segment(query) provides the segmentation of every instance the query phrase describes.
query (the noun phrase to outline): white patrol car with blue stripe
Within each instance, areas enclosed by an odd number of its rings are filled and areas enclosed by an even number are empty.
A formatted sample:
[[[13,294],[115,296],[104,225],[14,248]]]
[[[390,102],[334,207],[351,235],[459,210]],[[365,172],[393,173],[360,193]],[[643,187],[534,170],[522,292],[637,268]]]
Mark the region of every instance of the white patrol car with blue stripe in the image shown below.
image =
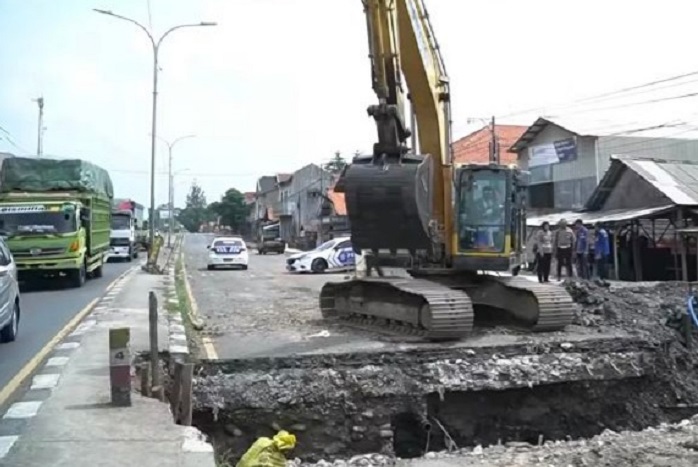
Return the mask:
[[[355,256],[351,241],[351,237],[339,237],[326,242],[315,249],[307,252],[303,252],[291,255],[287,260],[287,270],[291,272],[305,272],[322,273],[326,271],[341,271],[354,269],[355,265]]]
[[[220,267],[235,267],[243,269],[248,269],[249,256],[244,240],[240,237],[228,236],[230,237],[215,237],[208,247],[209,251],[207,269],[211,270]]]

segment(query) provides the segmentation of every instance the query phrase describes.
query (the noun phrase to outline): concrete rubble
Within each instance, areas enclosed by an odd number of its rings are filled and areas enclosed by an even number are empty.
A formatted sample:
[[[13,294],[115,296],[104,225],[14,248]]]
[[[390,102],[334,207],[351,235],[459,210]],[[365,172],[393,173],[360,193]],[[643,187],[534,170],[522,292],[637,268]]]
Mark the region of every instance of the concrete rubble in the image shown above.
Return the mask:
[[[397,461],[399,465],[627,465],[645,445],[648,463],[668,457],[671,450],[696,455],[688,440],[695,436],[696,418],[675,426],[659,424],[681,420],[698,412],[697,355],[681,345],[679,332],[665,325],[666,318],[684,311],[687,293],[685,284],[610,284],[605,282],[567,281],[564,285],[576,301],[575,322],[567,331],[534,335],[494,329],[480,332],[477,338],[443,346],[409,345],[347,353],[318,354],[203,362],[195,381],[195,424],[210,436],[217,448],[239,456],[259,436],[268,436],[280,427],[295,432],[299,440],[295,455],[312,465],[393,465],[397,457],[426,456],[418,461]],[[456,452],[432,452],[456,446],[471,446]],[[694,465],[677,461],[666,465]],[[537,447],[537,440],[551,440]],[[660,428],[636,431],[654,425]],[[614,434],[629,429],[637,432]]]
[[[590,466],[626,467],[637,466],[659,466],[686,467],[698,465],[698,415],[674,424],[663,424],[643,430],[618,432],[607,430],[589,439],[566,441],[543,441],[540,446],[522,442],[510,442],[483,448],[479,446],[451,451],[429,452],[421,459],[397,460],[378,454],[357,455],[347,460],[328,461],[324,460],[314,463],[303,462],[299,459],[288,460],[287,467],[310,467],[381,466],[394,465],[400,467],[455,467],[459,466],[486,467],[542,466],[551,467]]]

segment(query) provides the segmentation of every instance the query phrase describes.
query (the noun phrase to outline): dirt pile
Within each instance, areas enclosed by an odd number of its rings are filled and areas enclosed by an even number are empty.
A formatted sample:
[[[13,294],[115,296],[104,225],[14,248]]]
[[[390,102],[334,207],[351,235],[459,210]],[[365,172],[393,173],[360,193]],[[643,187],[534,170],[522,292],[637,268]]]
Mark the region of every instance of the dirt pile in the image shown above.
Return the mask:
[[[651,342],[659,342],[676,337],[676,332],[665,325],[667,318],[685,310],[688,291],[684,283],[671,282],[661,283],[611,283],[603,281],[568,280],[563,285],[578,305],[576,312],[574,324],[606,330],[620,328],[629,333],[641,336]]]

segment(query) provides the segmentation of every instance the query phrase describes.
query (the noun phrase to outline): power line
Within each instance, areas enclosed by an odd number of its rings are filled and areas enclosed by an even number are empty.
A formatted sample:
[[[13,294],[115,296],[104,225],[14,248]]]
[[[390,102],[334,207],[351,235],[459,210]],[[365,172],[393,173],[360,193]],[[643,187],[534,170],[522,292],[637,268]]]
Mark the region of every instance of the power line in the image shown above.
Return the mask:
[[[562,109],[574,106],[574,104],[578,104],[598,99],[606,98],[610,96],[621,94],[631,91],[655,86],[664,83],[679,80],[688,77],[698,75],[698,70],[690,72],[640,84],[611,91],[557,104],[557,105],[533,107],[512,112],[502,115],[497,115],[498,119],[506,118],[516,116],[537,112],[545,111],[547,109],[553,108]]]

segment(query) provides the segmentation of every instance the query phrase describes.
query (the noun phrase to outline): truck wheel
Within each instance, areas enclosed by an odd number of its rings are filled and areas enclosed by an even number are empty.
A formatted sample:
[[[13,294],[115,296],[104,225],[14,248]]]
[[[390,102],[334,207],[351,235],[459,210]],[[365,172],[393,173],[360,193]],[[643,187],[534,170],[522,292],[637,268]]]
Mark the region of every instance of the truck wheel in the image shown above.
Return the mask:
[[[85,283],[86,279],[86,268],[84,262],[78,271],[71,271],[70,278],[71,285],[76,288],[82,287]]]
[[[104,262],[97,267],[97,268],[93,270],[92,275],[95,278],[99,278],[103,277],[103,266]]]
[[[130,248],[128,254],[128,255],[126,259],[127,262],[132,262],[133,256],[132,250]]]

